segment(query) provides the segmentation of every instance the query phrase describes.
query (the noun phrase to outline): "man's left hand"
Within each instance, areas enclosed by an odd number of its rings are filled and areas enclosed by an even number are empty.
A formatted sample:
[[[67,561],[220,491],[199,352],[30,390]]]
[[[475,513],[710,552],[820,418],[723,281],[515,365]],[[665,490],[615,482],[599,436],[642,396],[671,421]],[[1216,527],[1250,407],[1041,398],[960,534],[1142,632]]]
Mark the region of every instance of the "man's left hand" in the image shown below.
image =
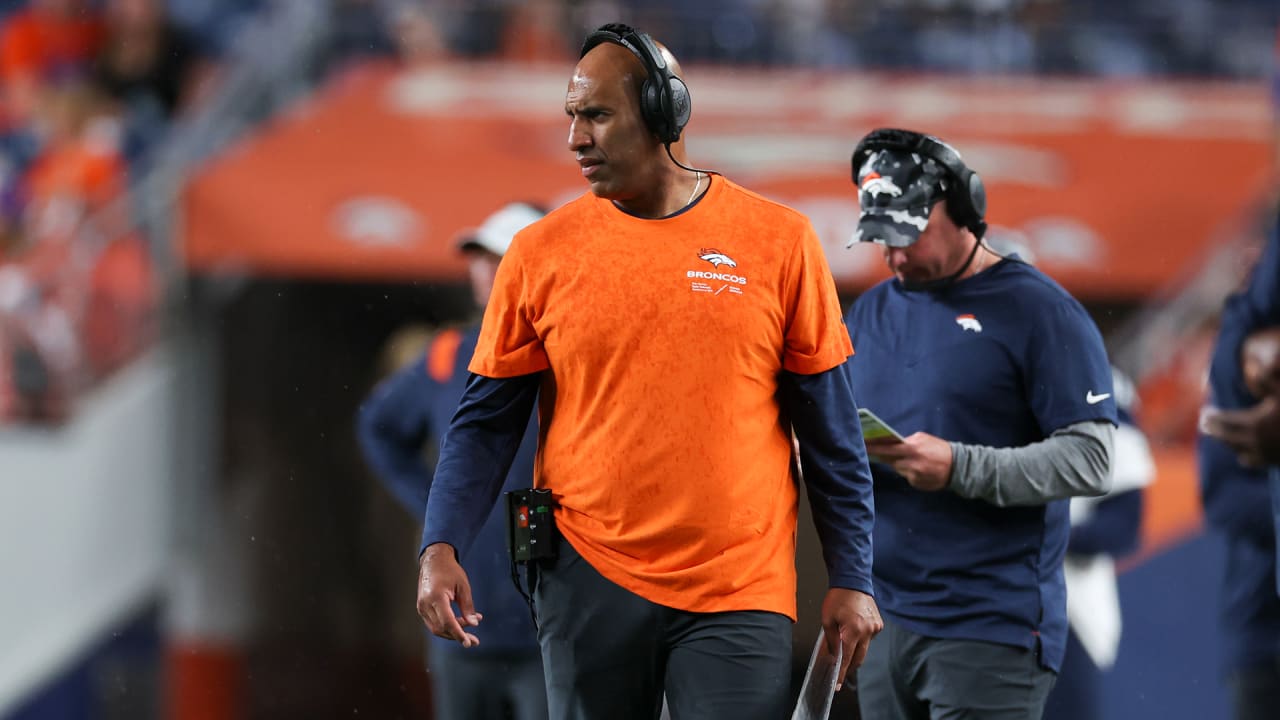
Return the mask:
[[[842,661],[837,680],[837,689],[842,687],[849,669],[857,669],[863,662],[872,638],[883,629],[883,622],[874,599],[866,593],[846,588],[830,588],[825,596],[821,611],[821,618],[826,640],[826,649],[834,656],[837,644],[842,645]]]
[[[937,491],[945,489],[949,482],[953,459],[952,449],[949,442],[924,432],[916,432],[900,442],[895,440],[873,440],[866,443],[869,454],[876,460],[888,464],[914,488],[926,491]]]
[[[1223,442],[1233,450],[1242,464],[1249,467],[1257,467],[1280,464],[1280,398],[1269,396],[1253,407],[1237,410],[1206,409],[1202,414],[1200,422],[1202,432]]]

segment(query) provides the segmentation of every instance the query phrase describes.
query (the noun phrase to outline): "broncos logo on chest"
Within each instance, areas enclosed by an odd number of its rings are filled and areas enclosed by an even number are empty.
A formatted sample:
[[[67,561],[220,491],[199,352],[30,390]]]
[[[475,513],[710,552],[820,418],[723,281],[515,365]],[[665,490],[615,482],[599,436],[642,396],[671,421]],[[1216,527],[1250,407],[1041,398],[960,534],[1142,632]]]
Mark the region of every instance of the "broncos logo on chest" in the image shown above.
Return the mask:
[[[716,249],[712,248],[704,248],[699,251],[699,258],[708,262],[718,268],[723,265],[729,267],[737,267],[737,263],[733,259]]]
[[[955,321],[964,331],[972,331],[976,333],[981,333],[983,329],[982,325],[978,319],[972,314],[962,314],[955,317]]]

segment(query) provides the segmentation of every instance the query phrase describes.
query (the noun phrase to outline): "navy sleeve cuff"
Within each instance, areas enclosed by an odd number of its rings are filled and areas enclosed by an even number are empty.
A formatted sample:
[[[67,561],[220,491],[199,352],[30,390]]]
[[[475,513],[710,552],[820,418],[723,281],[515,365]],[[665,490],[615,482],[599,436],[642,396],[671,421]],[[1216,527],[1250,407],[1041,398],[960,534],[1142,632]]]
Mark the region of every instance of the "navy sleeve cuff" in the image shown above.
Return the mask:
[[[863,575],[851,574],[843,576],[833,576],[829,578],[828,584],[830,588],[843,588],[858,591],[868,595],[874,597],[874,592],[873,583],[870,577]]]
[[[803,376],[783,371],[779,381],[782,403],[799,441],[801,467],[831,587],[846,587],[871,594],[873,503],[872,478],[867,460],[847,363],[821,373]]]

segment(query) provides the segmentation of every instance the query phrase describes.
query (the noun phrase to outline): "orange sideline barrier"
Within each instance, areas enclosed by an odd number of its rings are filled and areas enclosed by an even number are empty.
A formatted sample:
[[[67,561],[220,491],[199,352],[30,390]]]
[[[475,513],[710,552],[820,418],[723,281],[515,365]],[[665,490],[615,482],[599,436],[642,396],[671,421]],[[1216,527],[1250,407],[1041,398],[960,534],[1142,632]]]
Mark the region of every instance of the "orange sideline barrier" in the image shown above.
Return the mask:
[[[1271,123],[1265,85],[956,79],[794,71],[732,71],[693,68],[688,74],[694,110],[686,141],[692,163],[721,170],[743,184],[806,212],[818,227],[840,286],[860,290],[883,276],[882,263],[874,247],[843,248],[856,226],[857,206],[849,176],[849,156],[857,138],[874,126],[897,125],[934,132],[952,141],[987,179],[994,232],[1012,233],[1035,252],[1039,264],[1076,294],[1135,299],[1196,264],[1207,243],[1248,208],[1266,181]],[[353,69],[216,160],[195,178],[184,197],[184,253],[190,270],[347,279],[464,281],[464,268],[453,252],[453,236],[509,199],[532,199],[554,205],[587,190],[566,144],[567,123],[562,111],[569,66],[447,64],[411,72],[376,64]]]

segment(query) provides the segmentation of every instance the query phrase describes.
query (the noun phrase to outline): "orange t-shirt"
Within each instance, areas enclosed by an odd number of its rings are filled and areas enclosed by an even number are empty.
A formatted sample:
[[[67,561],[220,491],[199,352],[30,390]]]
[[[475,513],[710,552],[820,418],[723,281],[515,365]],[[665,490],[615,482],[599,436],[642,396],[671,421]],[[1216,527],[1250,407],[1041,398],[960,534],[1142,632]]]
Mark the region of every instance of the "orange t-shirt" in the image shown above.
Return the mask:
[[[765,610],[795,617],[795,541],[797,498],[788,428],[783,423],[777,397],[779,371],[813,375],[840,365],[852,352],[831,274],[814,230],[804,216],[717,176],[700,202],[679,215],[663,219],[638,219],[589,194],[571,202],[518,234],[500,266],[470,371],[498,379],[545,371],[535,487],[551,489],[557,501],[556,520],[564,536],[595,569],[611,581],[657,604],[689,611]]]

